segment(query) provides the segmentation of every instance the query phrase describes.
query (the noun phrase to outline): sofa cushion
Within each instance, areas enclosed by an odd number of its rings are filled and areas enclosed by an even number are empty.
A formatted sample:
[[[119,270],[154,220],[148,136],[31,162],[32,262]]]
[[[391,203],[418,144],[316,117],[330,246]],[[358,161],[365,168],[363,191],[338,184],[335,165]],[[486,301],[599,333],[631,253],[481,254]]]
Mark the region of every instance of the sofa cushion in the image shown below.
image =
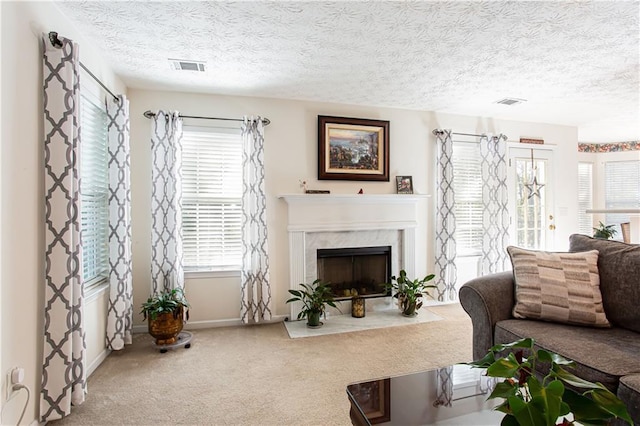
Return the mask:
[[[623,377],[620,380],[620,384],[617,395],[625,404],[629,413],[635,424],[640,424],[640,374],[636,374]]]
[[[579,253],[559,253],[529,250],[511,246],[507,250],[511,258],[514,276],[516,302],[513,309],[513,317],[518,318],[528,318],[572,324],[605,327],[610,325],[605,315],[599,285],[599,279],[597,263],[599,252],[595,250]]]
[[[640,372],[640,339],[637,333],[623,328],[594,328],[538,321],[511,319],[501,321],[496,324],[494,336],[495,344],[509,343],[521,338],[530,337],[534,339],[537,347],[557,353],[576,362],[574,373],[580,377],[593,382],[600,382],[613,392],[617,390],[619,377]]]
[[[609,321],[617,326],[640,332],[640,245],[628,244],[622,242],[592,238],[584,235],[575,234],[570,236],[570,251],[575,252],[593,250],[598,250],[599,254],[598,261],[598,267],[600,278],[600,290],[602,295],[604,310]]]

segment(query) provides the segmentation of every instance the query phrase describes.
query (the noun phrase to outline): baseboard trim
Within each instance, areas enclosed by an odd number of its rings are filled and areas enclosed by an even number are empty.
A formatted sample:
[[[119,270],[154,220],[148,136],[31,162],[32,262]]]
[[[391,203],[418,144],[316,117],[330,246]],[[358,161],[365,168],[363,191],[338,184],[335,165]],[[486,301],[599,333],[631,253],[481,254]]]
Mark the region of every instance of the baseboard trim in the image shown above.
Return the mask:
[[[238,319],[213,320],[195,321],[191,321],[185,324],[184,329],[187,330],[194,330],[211,328],[226,327],[239,326],[244,325],[239,317]],[[289,315],[276,315],[269,321],[262,322],[258,324],[250,324],[253,325],[258,325],[265,324],[282,322],[288,319]],[[146,323],[141,325],[137,325],[132,328],[133,333],[148,333],[148,327]]]
[[[111,351],[112,350],[105,348],[93,362],[88,366],[87,373],[87,378],[93,373],[108,356],[111,352]]]

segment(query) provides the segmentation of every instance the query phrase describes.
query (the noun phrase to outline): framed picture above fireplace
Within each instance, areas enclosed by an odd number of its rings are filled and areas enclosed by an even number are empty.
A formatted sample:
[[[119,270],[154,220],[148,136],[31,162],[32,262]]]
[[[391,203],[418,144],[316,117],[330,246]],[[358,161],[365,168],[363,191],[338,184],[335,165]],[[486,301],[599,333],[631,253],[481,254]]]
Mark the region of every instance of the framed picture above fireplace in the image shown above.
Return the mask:
[[[384,181],[389,181],[389,121],[341,117],[323,116],[318,116],[318,180]]]

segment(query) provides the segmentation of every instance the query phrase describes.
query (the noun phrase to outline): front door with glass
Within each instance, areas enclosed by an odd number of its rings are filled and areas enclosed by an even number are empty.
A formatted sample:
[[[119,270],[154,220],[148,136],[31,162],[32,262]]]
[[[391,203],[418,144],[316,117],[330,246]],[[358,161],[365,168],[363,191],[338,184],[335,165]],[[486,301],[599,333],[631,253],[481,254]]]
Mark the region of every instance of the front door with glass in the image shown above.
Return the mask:
[[[555,225],[554,219],[553,190],[553,149],[509,147],[509,168],[508,177],[510,213],[510,233],[511,244],[524,248],[544,250],[553,250]]]

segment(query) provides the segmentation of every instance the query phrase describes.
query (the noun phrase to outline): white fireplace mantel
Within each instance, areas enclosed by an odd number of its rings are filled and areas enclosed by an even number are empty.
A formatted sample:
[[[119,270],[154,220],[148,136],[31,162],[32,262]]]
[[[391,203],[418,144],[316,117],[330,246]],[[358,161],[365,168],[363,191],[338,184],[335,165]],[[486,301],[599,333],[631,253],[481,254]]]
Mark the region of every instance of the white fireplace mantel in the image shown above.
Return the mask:
[[[300,283],[311,282],[317,277],[316,262],[316,249],[321,248],[334,248],[385,245],[392,246],[392,274],[397,275],[400,269],[404,269],[410,277],[414,275],[416,264],[415,254],[416,250],[415,231],[420,219],[418,215],[417,204],[430,196],[415,194],[408,195],[402,194],[285,194],[278,196],[288,204],[288,216],[290,289],[300,289]],[[295,319],[302,306],[298,303],[291,303],[291,319]]]
[[[296,231],[316,232],[323,231],[348,231],[374,229],[405,229],[417,226],[416,206],[418,201],[429,197],[429,195],[411,194],[295,194],[286,194],[278,196],[288,203],[288,228],[289,232]]]

